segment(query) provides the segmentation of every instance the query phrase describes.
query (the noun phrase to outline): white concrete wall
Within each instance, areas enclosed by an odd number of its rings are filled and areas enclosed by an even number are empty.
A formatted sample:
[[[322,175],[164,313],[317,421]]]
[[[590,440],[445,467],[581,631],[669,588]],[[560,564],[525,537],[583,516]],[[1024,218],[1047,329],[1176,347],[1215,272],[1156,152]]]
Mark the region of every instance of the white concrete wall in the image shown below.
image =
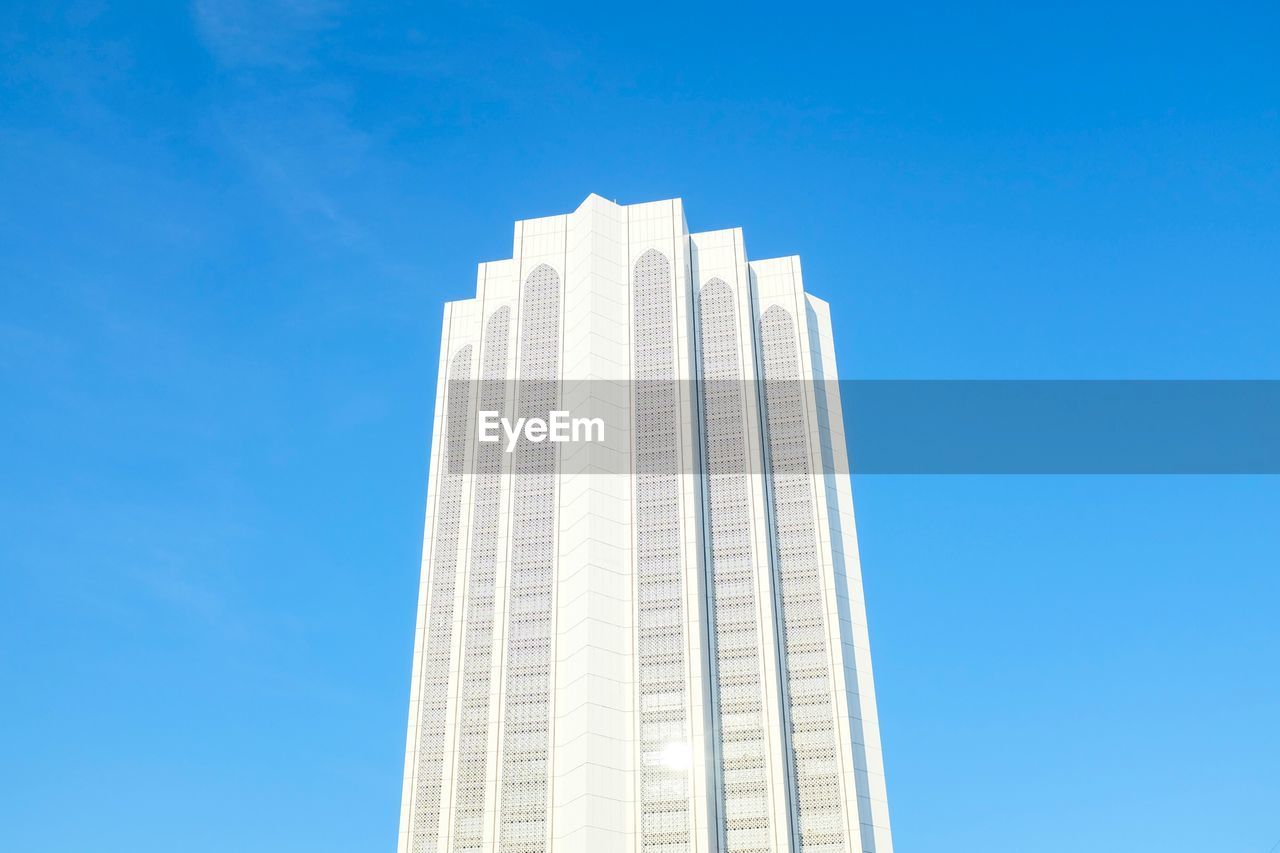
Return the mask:
[[[631,495],[625,478],[607,473],[618,468],[613,448],[591,443],[561,445],[555,726],[553,765],[553,849],[581,853],[595,850],[628,849],[633,830],[632,683],[630,675],[633,655],[630,544]],[[614,402],[600,391],[607,381],[625,382],[629,375],[628,282],[625,253],[625,221],[622,209],[593,196],[568,218],[565,288],[564,410],[579,412]],[[629,422],[629,411],[613,409],[605,418],[612,425]]]

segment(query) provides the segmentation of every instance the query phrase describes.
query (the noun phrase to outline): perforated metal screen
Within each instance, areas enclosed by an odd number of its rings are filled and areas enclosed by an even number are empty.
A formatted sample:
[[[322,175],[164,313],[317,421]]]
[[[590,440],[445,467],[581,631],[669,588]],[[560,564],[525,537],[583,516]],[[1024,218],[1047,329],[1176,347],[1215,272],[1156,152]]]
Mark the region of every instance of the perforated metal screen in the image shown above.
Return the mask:
[[[514,482],[504,699],[499,828],[499,848],[506,853],[541,853],[547,849],[547,835],[552,629],[555,555],[556,445],[548,442],[532,443],[522,439],[516,448],[514,464],[520,473]],[[557,402],[556,382],[559,376],[561,282],[557,271],[543,263],[526,276],[521,308],[518,417],[546,418]]]
[[[723,794],[724,844],[731,853],[766,853],[772,849],[770,831],[771,813],[767,772],[767,743],[763,715],[764,688],[760,660],[759,620],[751,540],[751,510],[748,490],[742,374],[740,363],[739,328],[733,291],[725,281],[713,277],[700,290],[700,338],[704,395],[704,452],[707,477],[712,583],[713,638],[719,762]]]
[[[679,440],[675,366],[672,277],[670,263],[663,254],[651,248],[638,259],[633,270],[633,306],[635,390],[634,438],[638,473],[636,479],[636,588],[638,619],[638,678],[641,766],[640,771],[641,845],[649,853],[671,853],[689,848],[689,736],[686,711],[687,697],[684,578],[681,568],[679,478]]]
[[[776,305],[765,311],[759,323],[764,372],[768,456],[779,589],[782,603],[785,680],[794,790],[797,801],[801,850],[817,853],[846,851],[843,806],[840,787],[831,670],[823,599],[808,444],[796,329],[790,312]]]
[[[503,451],[497,442],[477,442],[470,562],[465,612],[455,788],[454,850],[461,851],[482,849],[485,800],[490,765],[488,747],[490,734],[492,645],[494,631],[497,540]],[[510,322],[510,309],[504,305],[490,316],[485,327],[479,396],[481,411],[505,411]]]
[[[426,639],[422,652],[416,778],[411,830],[412,853],[433,853],[437,847],[440,826],[446,728],[458,558],[461,524],[463,476],[457,472],[465,469],[464,457],[471,420],[471,367],[472,345],[465,345],[450,362],[445,398],[446,435],[442,458],[439,462],[439,493],[436,510],[433,555],[430,577]]]

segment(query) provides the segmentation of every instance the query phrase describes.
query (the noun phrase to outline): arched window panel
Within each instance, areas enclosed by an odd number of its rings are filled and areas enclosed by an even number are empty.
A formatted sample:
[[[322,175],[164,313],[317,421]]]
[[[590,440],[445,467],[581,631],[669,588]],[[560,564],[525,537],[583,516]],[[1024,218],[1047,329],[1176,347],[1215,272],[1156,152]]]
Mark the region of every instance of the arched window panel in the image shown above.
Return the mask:
[[[506,853],[541,853],[547,849],[551,691],[552,609],[554,602],[554,537],[556,490],[556,446],[549,442],[534,443],[519,441],[513,463],[519,474],[513,481],[512,528],[507,607],[508,614],[499,808],[499,848]],[[560,354],[561,279],[550,265],[540,264],[526,276],[521,301],[517,416],[546,418],[557,402]]]
[[[409,846],[413,853],[435,853],[440,829],[451,654],[461,528],[463,477],[471,417],[472,345],[465,345],[450,360],[445,386],[445,439],[438,471],[438,489],[425,642],[422,649],[416,776]]]
[[[845,818],[839,771],[835,704],[817,536],[797,332],[791,313],[776,304],[765,311],[759,322],[764,374],[768,467],[771,488],[777,580],[781,603],[788,734],[792,757],[792,785],[797,806],[802,851],[845,851]]]
[[[773,849],[767,755],[768,740],[764,725],[764,683],[760,663],[760,630],[752,549],[751,506],[744,435],[743,382],[736,297],[726,281],[714,277],[702,286],[699,296],[699,340],[704,401],[704,457],[706,468],[711,570],[714,700],[724,848],[732,853],[764,853]]]
[[[690,841],[690,767],[691,743],[686,710],[688,703],[685,627],[685,591],[680,549],[681,529],[678,410],[675,377],[674,297],[670,262],[663,253],[650,248],[634,263],[632,282],[632,311],[634,342],[635,410],[633,437],[637,463],[635,486],[636,516],[637,685],[640,720],[640,770],[641,850],[657,853],[688,848]]]
[[[477,442],[469,571],[464,627],[455,778],[454,851],[482,850],[485,803],[490,768],[489,751],[494,624],[498,521],[500,508],[503,451],[499,442]],[[511,310],[506,305],[493,312],[485,326],[479,397],[481,411],[505,411]]]

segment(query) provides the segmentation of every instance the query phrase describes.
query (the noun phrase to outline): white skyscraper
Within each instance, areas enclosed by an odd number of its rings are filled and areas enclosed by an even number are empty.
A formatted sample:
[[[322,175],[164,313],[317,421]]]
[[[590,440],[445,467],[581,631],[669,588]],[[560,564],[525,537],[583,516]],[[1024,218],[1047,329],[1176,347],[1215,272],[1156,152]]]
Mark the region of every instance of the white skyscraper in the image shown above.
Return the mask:
[[[680,199],[621,206],[592,194],[573,213],[516,222],[512,259],[479,264],[476,297],[445,305],[416,637],[399,842],[401,853],[436,851],[576,851],[861,851],[891,853],[892,845],[830,317],[826,303],[804,292],[798,257],[748,262],[740,229],[689,234]],[[554,411],[602,413],[609,440],[575,442],[483,440],[485,413],[499,413],[507,424]]]

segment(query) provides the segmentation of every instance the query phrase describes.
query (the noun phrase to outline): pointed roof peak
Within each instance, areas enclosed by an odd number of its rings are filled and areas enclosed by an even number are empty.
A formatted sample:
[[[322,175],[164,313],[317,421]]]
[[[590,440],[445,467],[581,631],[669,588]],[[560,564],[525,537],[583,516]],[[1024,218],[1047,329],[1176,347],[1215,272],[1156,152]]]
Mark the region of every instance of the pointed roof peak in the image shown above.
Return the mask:
[[[594,200],[617,205],[616,200],[607,199],[595,192],[591,192],[587,196],[580,204],[577,209],[580,209],[586,206]]]

